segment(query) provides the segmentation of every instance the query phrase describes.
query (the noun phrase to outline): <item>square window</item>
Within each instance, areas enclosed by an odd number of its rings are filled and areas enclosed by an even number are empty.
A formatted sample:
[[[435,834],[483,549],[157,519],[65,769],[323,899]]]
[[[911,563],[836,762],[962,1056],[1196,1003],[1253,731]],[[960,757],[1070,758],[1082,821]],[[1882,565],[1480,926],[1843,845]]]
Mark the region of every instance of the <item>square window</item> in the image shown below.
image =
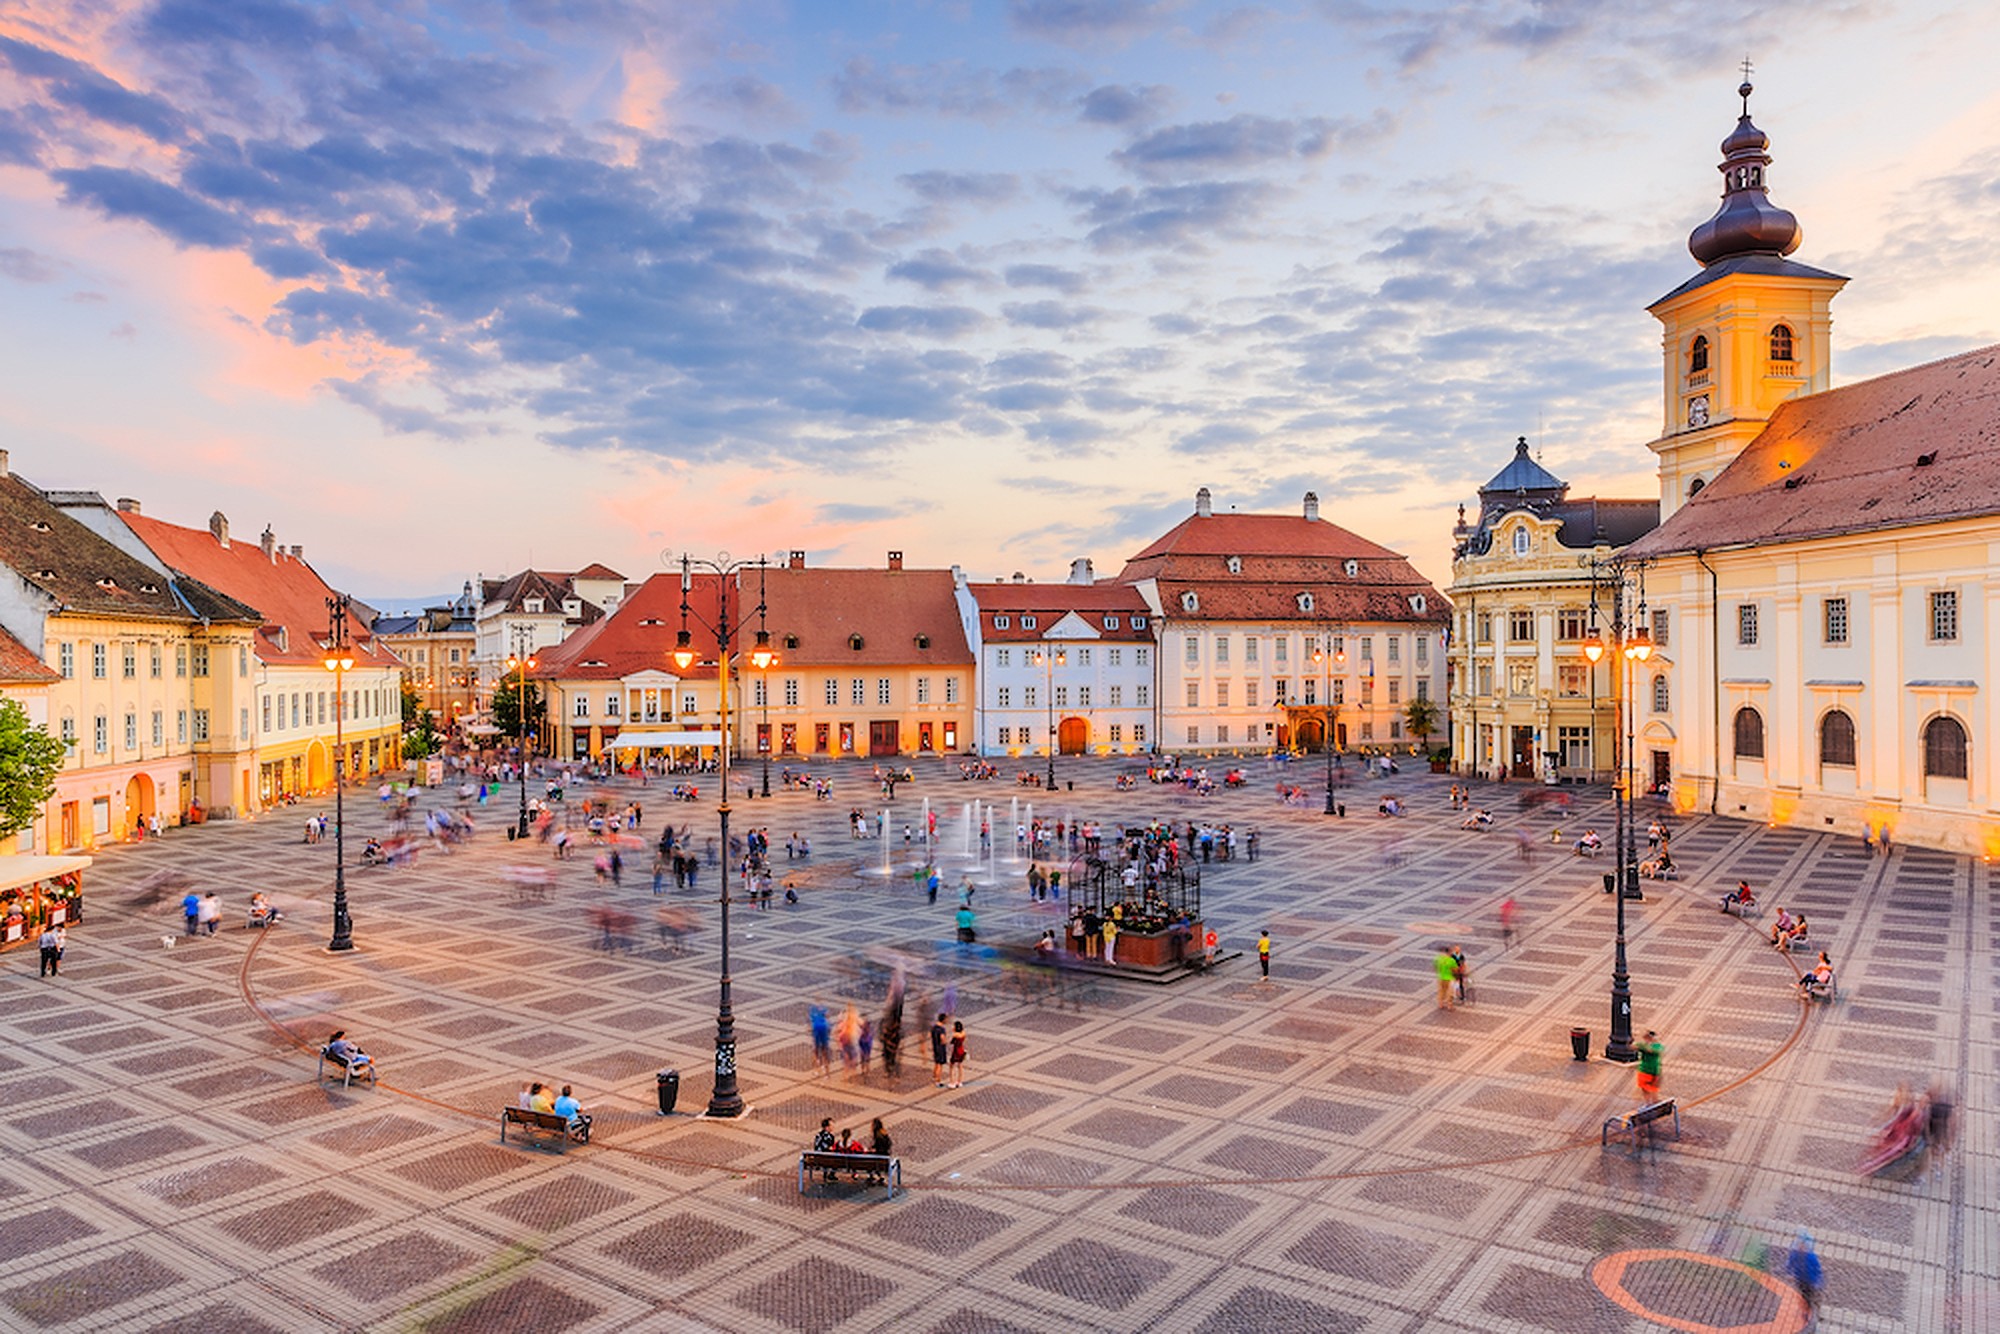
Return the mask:
[[[995,651],[995,666],[999,668],[1007,668],[1011,666],[1011,649],[1001,648]]]
[[[1246,707],[1255,708],[1259,706],[1259,682],[1255,680],[1250,680],[1245,683],[1245,697],[1244,702]]]
[[[1188,707],[1199,707],[1200,686],[1198,681],[1188,681],[1186,685],[1186,702]]]
[[[1011,728],[1002,726],[998,730],[997,739],[999,745],[1004,746],[1010,745],[1012,741]]]
[[[919,677],[916,683],[916,703],[921,704],[929,704],[931,695],[931,679],[927,677]]]
[[[1149,649],[1141,647],[1135,650],[1135,664],[1142,667],[1149,665],[1150,659]]]
[[[1118,648],[1111,648],[1108,652],[1108,663],[1110,667],[1116,668],[1122,666],[1122,650]]]
[[[1532,611],[1522,610],[1516,610],[1508,612],[1509,640],[1514,643],[1526,643],[1534,641],[1534,617]]]
[[[1087,709],[1091,707],[1092,699],[1090,686],[1079,686],[1078,691],[1078,699],[1079,707]]]
[[[1146,739],[1146,729],[1144,724],[1135,724],[1132,729],[1133,733],[1133,741],[1137,744],[1143,744]]]
[[[1400,636],[1392,635],[1387,637],[1386,643],[1387,651],[1387,661],[1392,664],[1400,663]]]
[[[1021,629],[1032,629],[1037,628],[1038,622],[1037,617],[1023,614],[1020,618]]]
[[[1259,640],[1257,636],[1252,635],[1245,638],[1244,651],[1244,662],[1249,663],[1259,662]]]
[[[1136,705],[1140,707],[1150,706],[1150,690],[1149,686],[1142,684],[1135,686]]]
[[[1279,663],[1284,663],[1288,661],[1289,636],[1280,636],[1274,642],[1274,660]]]
[[[136,646],[129,644],[121,645],[121,678],[126,679],[137,679],[137,657]]]
[[[997,707],[1005,709],[1011,707],[1011,691],[1009,687],[1002,686],[997,689]]]
[[[1031,709],[1037,707],[1037,700],[1038,692],[1036,687],[1028,686],[1023,689],[1023,698],[1024,706]]]
[[[1187,742],[1190,745],[1199,745],[1199,729],[1198,725],[1189,725],[1186,730]]]
[[[783,700],[786,707],[795,708],[799,706],[801,694],[799,678],[789,677],[784,680],[783,695]]]
[[[1054,691],[1054,706],[1059,709],[1066,709],[1069,704],[1069,688],[1065,686],[1055,686]]]
[[[1392,678],[1388,682],[1388,704],[1393,705],[1400,703],[1400,696],[1401,680]]]
[[[1215,646],[1214,661],[1219,664],[1227,664],[1230,660],[1230,636],[1223,634],[1218,634],[1215,640]]]
[[[1230,739],[1230,727],[1226,724],[1217,726],[1217,745],[1224,745],[1228,744]]]
[[[1122,725],[1114,723],[1109,725],[1108,734],[1108,739],[1113,745],[1122,743]]]
[[[1653,643],[1659,648],[1667,648],[1670,643],[1670,614],[1667,609],[1655,608],[1651,616],[1651,631]]]
[[[1216,708],[1230,708],[1230,682],[1224,680],[1216,683]]]
[[[1123,688],[1119,685],[1111,685],[1109,689],[1109,703],[1111,707],[1123,707]]]

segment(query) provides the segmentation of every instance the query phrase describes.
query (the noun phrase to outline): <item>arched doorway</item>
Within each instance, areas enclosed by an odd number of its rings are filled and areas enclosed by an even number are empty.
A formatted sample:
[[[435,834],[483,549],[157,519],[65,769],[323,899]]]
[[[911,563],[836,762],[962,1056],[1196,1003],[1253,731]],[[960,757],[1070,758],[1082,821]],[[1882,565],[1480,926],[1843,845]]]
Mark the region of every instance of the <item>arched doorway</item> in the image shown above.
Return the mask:
[[[1309,753],[1318,753],[1323,749],[1325,740],[1325,725],[1322,719],[1311,717],[1301,717],[1297,725],[1297,732],[1300,748]]]
[[[157,808],[155,788],[150,776],[143,774],[132,776],[126,787],[124,808],[127,831],[154,814]]]
[[[1082,755],[1088,750],[1090,727],[1087,719],[1080,717],[1071,717],[1061,720],[1058,726],[1058,739],[1060,753],[1068,755]]]
[[[305,784],[308,791],[318,791],[329,786],[332,780],[330,755],[328,749],[323,742],[315,739],[307,750]]]

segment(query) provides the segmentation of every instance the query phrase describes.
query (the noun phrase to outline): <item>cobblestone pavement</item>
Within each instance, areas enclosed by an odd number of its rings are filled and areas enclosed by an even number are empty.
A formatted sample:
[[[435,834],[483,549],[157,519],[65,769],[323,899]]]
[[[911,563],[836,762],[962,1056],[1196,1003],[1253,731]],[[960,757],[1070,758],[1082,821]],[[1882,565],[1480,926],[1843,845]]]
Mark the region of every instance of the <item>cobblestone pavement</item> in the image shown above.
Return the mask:
[[[1716,1262],[1812,1231],[1827,1267],[1822,1329],[1979,1331],[2000,1323],[1993,1131],[1996,925],[1987,865],[1911,848],[1870,859],[1852,838],[1703,817],[1680,822],[1673,845],[1689,876],[1631,907],[1635,1021],[1668,1042],[1666,1088],[1684,1103],[1683,1140],[1639,1158],[1597,1146],[1600,1122],[1637,1104],[1629,1067],[1569,1059],[1569,1026],[1606,1030],[1613,908],[1593,863],[1546,846],[1551,816],[1515,814],[1516,787],[1480,789],[1501,829],[1461,833],[1437,776],[1352,788],[1345,821],[1275,804],[1263,763],[1247,789],[1198,798],[1149,785],[1118,794],[1110,761],[1064,761],[1076,791],[1050,795],[930,767],[894,800],[889,847],[846,837],[848,808],[881,809],[860,768],[836,766],[836,797],[737,801],[736,823],[814,836],[798,907],[735,911],[734,956],[746,1119],[705,1120],[718,988],[713,869],[700,894],[667,893],[707,923],[678,954],[655,938],[645,855],[630,858],[620,888],[596,886],[587,851],[567,863],[501,837],[513,806],[503,795],[466,851],[349,875],[358,952],[326,955],[333,846],[301,843],[306,808],[103,853],[86,880],[90,908],[60,980],[38,980],[32,948],[5,955],[0,1141],[14,1162],[0,1184],[0,1327],[92,1330],[787,1331],[1616,1331],[1659,1329],[1644,1309],[1702,1325],[1796,1328],[1782,1288]],[[1250,955],[1172,985],[1092,980],[1061,999],[1022,997],[1009,977],[951,963],[951,894],[932,907],[912,887],[901,824],[920,824],[924,797],[937,804],[948,883],[962,872],[962,802],[1105,819],[1198,818],[1260,829],[1263,857],[1205,868],[1204,903],[1232,950],[1268,925],[1277,945],[1269,984]],[[910,960],[910,1057],[900,1079],[813,1077],[805,1028],[809,1003],[879,1005],[879,972],[894,950]],[[1853,1168],[1897,1083],[1942,1076],[1960,1089],[1963,1135],[1937,1179],[1863,1179]],[[1809,916],[1840,968],[1845,1000],[1801,1014],[1790,963],[1714,903],[1739,876]],[[823,1115],[862,1132],[884,1116],[905,1160],[905,1194],[795,1188],[795,1156]],[[498,1140],[497,1112],[530,1077],[572,1082],[596,1115],[596,1143],[563,1154]],[[136,904],[133,888],[172,868],[224,897],[225,931],[176,943],[178,903]],[[965,1088],[934,1088],[920,1035],[949,987],[972,1036]],[[1030,941],[1043,923],[1004,855],[980,897],[982,939]],[[317,1085],[309,1048],[343,1025],[381,1058],[382,1088]],[[1469,949],[1475,1005],[1436,1009],[1429,960],[1452,940]],[[668,819],[713,834],[714,803],[674,804],[658,783],[645,791],[647,839]],[[605,952],[586,910],[609,904],[644,927],[630,950]],[[239,925],[256,887],[293,910],[267,935]],[[1560,818],[1566,836],[1613,823],[1601,790]],[[517,901],[506,869],[553,868],[549,902]],[[654,1071],[669,1064],[687,1073],[678,1114],[656,1113]],[[1522,940],[1502,952],[1495,910],[1509,893],[1520,902]],[[350,849],[384,821],[365,796],[352,802]],[[1407,798],[1408,819],[1374,818],[1378,790]],[[1515,825],[1543,840],[1523,858]]]

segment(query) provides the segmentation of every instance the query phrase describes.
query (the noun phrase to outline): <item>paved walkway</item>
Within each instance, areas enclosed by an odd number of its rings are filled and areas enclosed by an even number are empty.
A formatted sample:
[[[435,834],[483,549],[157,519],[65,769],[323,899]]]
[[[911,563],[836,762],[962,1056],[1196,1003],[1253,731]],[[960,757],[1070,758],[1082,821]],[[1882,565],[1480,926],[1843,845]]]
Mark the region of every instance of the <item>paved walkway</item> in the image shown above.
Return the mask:
[[[1869,859],[1851,839],[1709,818],[1684,822],[1673,846],[1690,875],[1631,908],[1636,1021],[1668,1042],[1667,1087],[1685,1107],[1683,1142],[1638,1159],[1596,1147],[1599,1122],[1634,1105],[1630,1068],[1569,1060],[1568,1027],[1585,1023],[1603,1046],[1613,903],[1595,884],[1608,865],[1515,845],[1514,788],[1483,789],[1502,831],[1460,833],[1440,777],[1398,777],[1411,817],[1376,820],[1372,786],[1354,789],[1345,822],[1275,804],[1261,764],[1249,789],[1200,799],[1153,787],[1117,794],[1109,762],[1064,761],[1077,791],[1055,796],[928,771],[893,803],[892,832],[937,802],[943,851],[957,850],[962,801],[1027,802],[1106,821],[1189,816],[1260,828],[1263,857],[1207,868],[1204,898],[1230,949],[1270,926],[1277,946],[1268,985],[1250,956],[1171,987],[1095,981],[1062,1003],[1021,999],[1009,978],[949,962],[951,894],[932,908],[911,888],[903,845],[851,842],[843,818],[868,790],[861,770],[841,769],[834,802],[793,794],[736,804],[736,822],[814,836],[800,907],[736,912],[736,996],[747,1119],[704,1121],[717,989],[713,925],[677,955],[644,932],[631,952],[603,952],[585,910],[604,904],[652,920],[644,856],[632,857],[621,889],[597,889],[586,853],[560,866],[551,902],[515,903],[505,868],[555,865],[543,850],[504,842],[504,801],[466,852],[349,874],[359,952],[324,954],[332,846],[299,842],[305,809],[105,853],[88,878],[91,911],[60,981],[38,981],[32,950],[5,955],[0,980],[12,1041],[0,1050],[0,1142],[16,1160],[0,1189],[0,1327],[104,1330],[1071,1330],[1618,1331],[1734,1325],[1797,1326],[1782,1293],[1717,1263],[1812,1229],[1828,1272],[1821,1329],[1979,1331],[2000,1320],[1993,1131],[1996,924],[1986,865],[1914,849]],[[910,1064],[899,1081],[812,1076],[805,1022],[809,1003],[880,1005],[881,970],[900,956],[912,972]],[[1851,1170],[1896,1085],[1944,1076],[1959,1087],[1964,1135],[1938,1180],[1870,1181]],[[1841,968],[1844,1002],[1801,1015],[1788,963],[1713,903],[1740,876],[1808,914]],[[860,1130],[884,1116],[905,1159],[907,1195],[796,1194],[794,1157],[823,1115]],[[562,1154],[498,1143],[497,1112],[531,1076],[572,1082],[596,1114],[596,1144]],[[178,905],[134,906],[132,889],[163,870],[186,872],[229,904],[222,935],[163,947]],[[967,1086],[935,1089],[921,1049],[922,1016],[950,991],[972,1037]],[[383,1088],[316,1087],[303,1050],[344,1025],[382,1058]],[[1042,922],[1005,858],[980,898],[982,938],[1032,940]],[[1436,1010],[1428,961],[1454,939],[1469,949],[1476,1005]],[[263,887],[295,910],[268,936],[237,929],[248,892]],[[647,790],[646,836],[668,819],[713,832],[713,803],[677,804]],[[653,1073],[668,1064],[686,1073],[679,1115],[653,1110]],[[1561,819],[1566,835],[1612,823],[1599,791]],[[1495,910],[1510,892],[1521,904],[1522,941],[1501,952]],[[350,812],[357,836],[382,824],[365,798]]]

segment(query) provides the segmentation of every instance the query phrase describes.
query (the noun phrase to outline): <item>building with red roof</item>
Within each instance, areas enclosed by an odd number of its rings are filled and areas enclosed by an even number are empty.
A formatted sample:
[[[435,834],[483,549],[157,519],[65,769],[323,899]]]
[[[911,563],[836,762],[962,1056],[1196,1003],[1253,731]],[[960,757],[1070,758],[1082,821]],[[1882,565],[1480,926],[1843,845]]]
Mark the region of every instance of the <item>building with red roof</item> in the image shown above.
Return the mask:
[[[1047,756],[1052,745],[1062,754],[1128,754],[1148,749],[1156,733],[1154,640],[1149,605],[1131,584],[1095,579],[1089,560],[1078,560],[1065,581],[1042,583],[1017,575],[1006,581],[976,582],[957,576],[957,599],[968,642],[977,662],[974,733],[978,753],[989,756]]]
[[[334,626],[336,593],[305,560],[302,547],[279,545],[268,527],[256,543],[233,539],[227,518],[217,511],[204,529],[178,525],[144,514],[138,500],[120,499],[115,517],[157,562],[180,577],[198,581],[255,610],[258,618],[246,665],[255,672],[239,708],[247,722],[251,787],[241,806],[253,811],[287,794],[321,790],[333,783],[338,759],[352,778],[401,765],[401,664],[352,606],[340,608],[351,667],[335,674],[325,666]]]
[[[1150,611],[1158,644],[1158,749],[1169,751],[1319,750],[1330,727],[1338,750],[1406,748],[1416,736],[1407,725],[1409,704],[1420,700],[1432,705],[1432,733],[1445,732],[1447,600],[1401,555],[1319,517],[1317,495],[1307,492],[1299,515],[1216,513],[1207,487],[1196,494],[1194,512],[1128,561],[1118,580],[1136,589]]]
[[[497,581],[479,576],[472,582],[475,602],[474,709],[482,712],[490,707],[492,692],[513,670],[508,663],[537,656],[619,608],[629,588],[623,576],[599,562],[574,572],[527,569]]]

